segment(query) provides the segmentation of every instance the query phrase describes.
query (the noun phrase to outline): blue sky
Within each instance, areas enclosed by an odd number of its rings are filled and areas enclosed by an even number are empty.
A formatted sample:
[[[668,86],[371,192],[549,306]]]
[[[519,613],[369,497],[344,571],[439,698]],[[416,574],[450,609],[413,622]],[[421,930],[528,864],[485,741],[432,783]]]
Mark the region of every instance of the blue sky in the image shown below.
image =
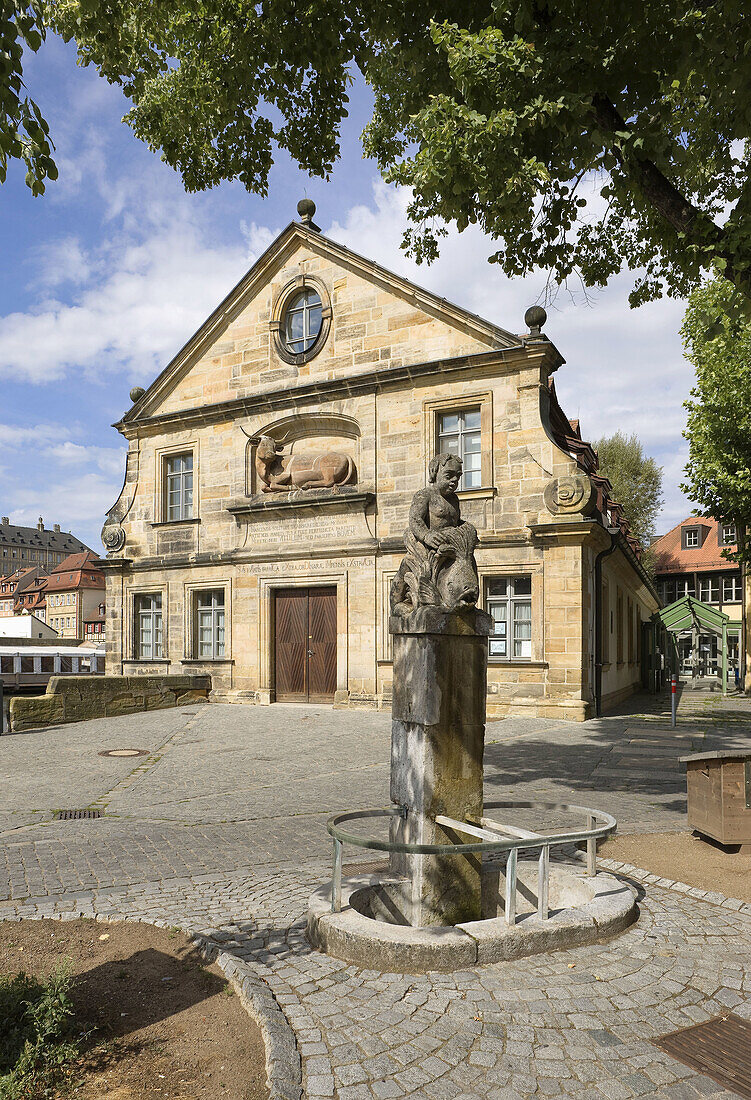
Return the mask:
[[[368,117],[368,90],[356,86],[343,141],[343,155],[329,183],[310,179],[282,156],[273,169],[268,200],[249,195],[238,183],[198,195],[185,194],[178,177],[120,123],[128,102],[92,70],[76,67],[74,51],[53,37],[26,64],[27,86],[50,122],[60,176],[40,199],[30,196],[20,168],[12,169],[0,195],[0,513],[17,523],[58,522],[98,550],[104,514],[118,496],[123,474],[123,442],[111,425],[129,406],[128,392],[134,384],[148,384],[281,229],[296,216],[296,201],[306,194],[317,203],[316,223],[337,240],[510,330],[523,331],[523,310],[542,295],[545,273],[512,282],[486,262],[493,246],[478,230],[450,234],[437,264],[418,268],[399,250],[408,196],[381,183],[373,164],[362,159],[358,136]],[[683,403],[693,381],[677,336],[684,305],[667,299],[632,312],[626,301],[632,278],[626,272],[587,303],[563,290],[550,309],[546,332],[568,361],[556,374],[557,391],[568,416],[580,418],[586,438],[633,430],[664,468],[665,506],[659,527],[664,531],[692,510],[677,488],[686,456]]]

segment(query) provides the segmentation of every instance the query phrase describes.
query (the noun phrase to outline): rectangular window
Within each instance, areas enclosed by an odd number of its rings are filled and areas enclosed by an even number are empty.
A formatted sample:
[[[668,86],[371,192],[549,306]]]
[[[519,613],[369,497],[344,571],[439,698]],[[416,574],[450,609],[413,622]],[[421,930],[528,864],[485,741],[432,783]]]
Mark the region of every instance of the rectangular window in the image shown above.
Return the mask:
[[[225,655],[225,604],[224,589],[196,592],[195,656],[200,659],[222,659]]]
[[[193,452],[188,453],[168,456],[165,460],[165,517],[167,521],[173,521],[193,518]]]
[[[162,598],[161,593],[137,596],[135,602],[136,620],[135,624],[136,640],[136,658],[144,660],[160,659],[164,656],[163,643]]]
[[[705,603],[719,603],[719,577],[705,577],[699,579],[699,600]]]
[[[489,639],[489,657],[500,659],[531,659],[531,577],[490,578],[486,582],[486,608],[493,621],[492,632]]]
[[[722,545],[734,545],[737,540],[735,524],[721,524],[720,541]]]
[[[722,598],[724,603],[737,602],[741,602],[741,580],[739,576],[735,575],[728,575],[723,577],[722,582],[722,589],[723,593]]]
[[[683,544],[684,548],[690,548],[699,547],[700,543],[700,533],[698,528],[694,527],[695,528],[685,528],[683,532]]]
[[[438,453],[450,453],[462,458],[463,470],[459,488],[461,490],[481,487],[481,414],[480,407],[444,413],[438,416],[438,428],[437,449]]]
[[[679,578],[669,580],[663,583],[663,590],[664,592],[663,601],[665,605],[669,605],[687,595],[694,596],[694,587],[692,578]]]

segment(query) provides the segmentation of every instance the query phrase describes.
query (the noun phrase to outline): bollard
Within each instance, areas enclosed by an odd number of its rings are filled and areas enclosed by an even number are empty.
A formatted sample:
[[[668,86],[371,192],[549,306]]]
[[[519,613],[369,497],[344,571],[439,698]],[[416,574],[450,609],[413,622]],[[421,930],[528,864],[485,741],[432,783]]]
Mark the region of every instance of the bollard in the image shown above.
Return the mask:
[[[671,727],[676,728],[677,694],[677,674],[673,673],[671,680]]]

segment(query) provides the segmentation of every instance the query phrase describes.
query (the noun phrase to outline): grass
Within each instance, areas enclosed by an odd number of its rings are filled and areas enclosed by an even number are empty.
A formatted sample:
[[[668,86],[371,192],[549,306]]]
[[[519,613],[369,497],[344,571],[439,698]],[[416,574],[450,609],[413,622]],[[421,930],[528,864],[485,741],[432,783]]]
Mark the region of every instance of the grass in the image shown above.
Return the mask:
[[[40,981],[21,972],[13,976],[0,975],[0,1019],[3,1025],[0,1031],[0,1100],[46,1100],[71,1081],[72,1064],[79,1054],[78,1042],[73,1034],[73,1013],[69,995],[71,980],[67,970],[61,966],[46,980]]]

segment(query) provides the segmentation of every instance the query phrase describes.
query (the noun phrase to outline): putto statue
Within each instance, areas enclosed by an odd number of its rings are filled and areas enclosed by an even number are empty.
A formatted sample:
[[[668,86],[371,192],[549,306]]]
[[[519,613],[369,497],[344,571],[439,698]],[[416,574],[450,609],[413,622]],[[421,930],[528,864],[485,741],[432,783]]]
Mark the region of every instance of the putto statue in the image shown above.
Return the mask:
[[[327,488],[354,483],[356,476],[354,461],[345,454],[334,451],[311,453],[295,453],[284,455],[280,449],[282,445],[268,435],[250,437],[255,446],[255,468],[263,493],[290,491],[296,489]]]
[[[476,606],[479,595],[479,583],[474,551],[478,542],[477,529],[461,519],[459,502],[456,492],[462,472],[462,460],[455,455],[443,453],[434,457],[429,464],[429,486],[415,493],[409,513],[409,527],[405,535],[407,552],[391,585],[390,604],[392,614],[406,617],[420,606],[435,606],[452,611]]]

